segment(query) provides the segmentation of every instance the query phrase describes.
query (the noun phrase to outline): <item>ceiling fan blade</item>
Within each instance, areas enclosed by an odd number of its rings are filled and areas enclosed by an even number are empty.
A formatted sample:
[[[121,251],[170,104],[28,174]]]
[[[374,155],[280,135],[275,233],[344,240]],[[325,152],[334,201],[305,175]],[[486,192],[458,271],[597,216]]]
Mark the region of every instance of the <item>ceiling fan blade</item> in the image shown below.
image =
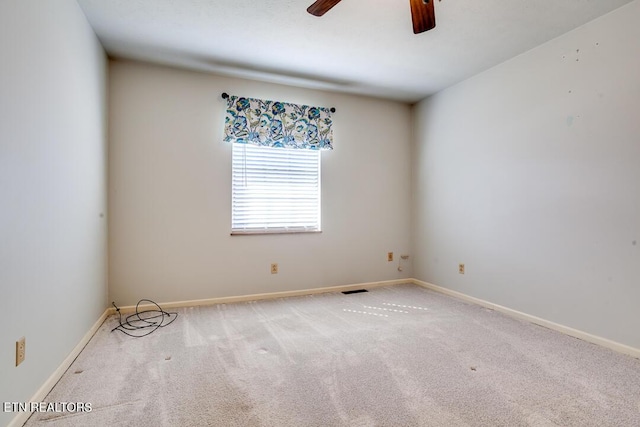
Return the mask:
[[[318,17],[322,16],[342,0],[318,0],[307,8],[307,12],[313,15]]]
[[[421,33],[435,28],[436,24],[435,19],[434,0],[410,0],[413,28],[414,35],[415,34]]]

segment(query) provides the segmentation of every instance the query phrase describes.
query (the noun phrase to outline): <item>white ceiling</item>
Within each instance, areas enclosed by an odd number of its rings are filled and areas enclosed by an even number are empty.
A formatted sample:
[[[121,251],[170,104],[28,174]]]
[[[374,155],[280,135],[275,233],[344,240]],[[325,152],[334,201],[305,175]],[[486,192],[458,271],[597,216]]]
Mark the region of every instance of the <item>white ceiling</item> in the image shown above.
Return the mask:
[[[266,81],[375,96],[409,102],[414,102],[567,32],[633,0],[436,0],[436,29],[417,35],[412,34],[409,0],[344,0],[320,18],[309,15],[305,9],[315,0],[77,0],[108,53],[114,57],[131,58]]]

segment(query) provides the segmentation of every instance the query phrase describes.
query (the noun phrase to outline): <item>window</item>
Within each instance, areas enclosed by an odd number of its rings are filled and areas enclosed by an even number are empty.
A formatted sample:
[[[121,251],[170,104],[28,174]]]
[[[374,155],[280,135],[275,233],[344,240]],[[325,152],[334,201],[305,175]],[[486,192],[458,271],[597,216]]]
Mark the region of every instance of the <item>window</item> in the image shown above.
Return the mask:
[[[232,234],[286,233],[293,232],[317,232],[321,231],[320,220],[320,151],[266,147],[251,144],[233,143],[232,156]]]

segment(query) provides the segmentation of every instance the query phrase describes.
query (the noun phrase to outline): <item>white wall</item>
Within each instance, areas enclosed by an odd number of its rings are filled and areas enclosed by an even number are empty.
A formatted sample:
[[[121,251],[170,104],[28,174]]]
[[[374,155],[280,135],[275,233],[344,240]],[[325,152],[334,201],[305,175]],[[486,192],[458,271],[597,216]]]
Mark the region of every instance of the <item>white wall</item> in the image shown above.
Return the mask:
[[[304,289],[411,277],[410,265],[400,275],[397,262],[387,263],[386,252],[393,251],[398,255],[409,251],[410,191],[410,108],[405,104],[223,77],[135,62],[115,61],[110,66],[110,298],[120,305],[134,304],[143,297],[162,302]],[[226,103],[221,97],[222,93],[338,108],[334,116],[335,151],[322,152],[322,234],[230,236],[231,212],[231,146],[222,140]],[[279,263],[279,275],[270,275],[271,262]]]
[[[418,104],[414,112],[413,190],[414,272],[417,278],[625,344],[640,348],[640,268],[640,27],[640,1],[635,1],[608,15],[444,91]],[[458,262],[466,263],[466,275],[457,274]]]
[[[106,56],[75,0],[5,0],[0,3],[0,167],[0,312],[3,318],[0,333],[0,401],[28,401],[77,344],[106,308],[106,219],[99,216],[106,211]],[[15,368],[15,340],[26,336],[26,361]],[[0,425],[5,425],[14,415],[0,411]]]

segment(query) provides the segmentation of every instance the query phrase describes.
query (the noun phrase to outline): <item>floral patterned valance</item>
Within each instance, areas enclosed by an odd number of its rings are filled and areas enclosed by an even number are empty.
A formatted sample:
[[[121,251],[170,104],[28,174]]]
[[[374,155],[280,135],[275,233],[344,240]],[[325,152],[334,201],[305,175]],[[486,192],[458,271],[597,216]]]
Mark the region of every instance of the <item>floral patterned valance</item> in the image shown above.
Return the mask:
[[[331,112],[328,108],[294,104],[233,96],[228,96],[227,101],[227,111],[225,121],[225,142],[244,143],[272,147],[301,149],[328,150],[333,149],[333,140]]]

